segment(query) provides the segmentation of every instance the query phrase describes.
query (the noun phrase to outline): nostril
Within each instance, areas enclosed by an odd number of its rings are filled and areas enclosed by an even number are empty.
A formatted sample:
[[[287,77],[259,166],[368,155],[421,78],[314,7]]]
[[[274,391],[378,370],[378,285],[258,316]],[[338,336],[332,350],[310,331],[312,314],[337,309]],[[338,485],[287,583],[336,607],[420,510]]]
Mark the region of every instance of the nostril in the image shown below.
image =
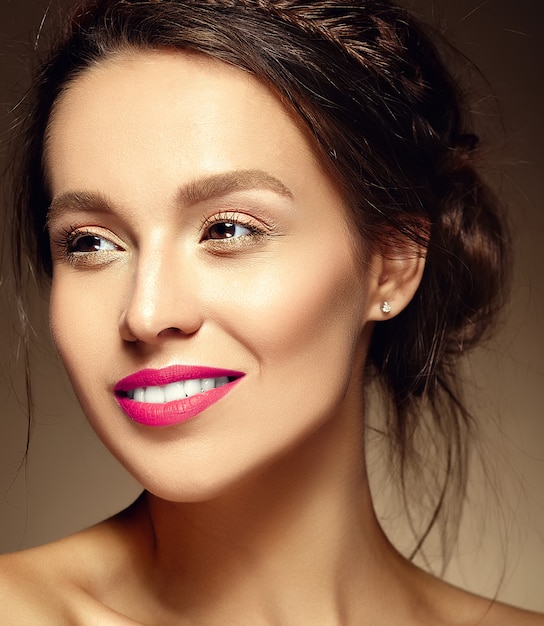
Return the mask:
[[[182,332],[180,328],[176,327],[168,327],[159,332],[159,336],[162,336],[170,334],[178,334]]]

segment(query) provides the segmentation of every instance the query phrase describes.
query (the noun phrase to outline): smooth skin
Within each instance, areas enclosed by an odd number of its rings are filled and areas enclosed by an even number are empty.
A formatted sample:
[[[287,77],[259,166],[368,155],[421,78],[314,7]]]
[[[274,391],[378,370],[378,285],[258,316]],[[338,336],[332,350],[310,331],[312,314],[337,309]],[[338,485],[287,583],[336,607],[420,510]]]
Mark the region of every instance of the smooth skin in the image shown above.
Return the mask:
[[[147,490],[134,505],[116,517],[70,538],[0,559],[0,602],[8,624],[291,625],[544,625],[543,618],[483,600],[438,581],[403,559],[387,541],[374,515],[364,463],[362,383],[367,346],[374,326],[402,310],[417,290],[425,261],[420,250],[373,251],[362,263],[357,237],[338,189],[322,167],[307,136],[275,95],[251,76],[216,61],[179,53],[127,51],[84,72],[59,98],[50,123],[45,163],[53,198],[48,224],[54,261],[51,301],[51,326],[54,340],[86,415],[103,442]],[[161,368],[178,363],[220,367],[244,372],[244,378],[225,398],[188,422],[159,430],[132,422],[118,406],[113,391],[116,381],[143,368]],[[386,299],[393,311],[384,315],[380,307]]]

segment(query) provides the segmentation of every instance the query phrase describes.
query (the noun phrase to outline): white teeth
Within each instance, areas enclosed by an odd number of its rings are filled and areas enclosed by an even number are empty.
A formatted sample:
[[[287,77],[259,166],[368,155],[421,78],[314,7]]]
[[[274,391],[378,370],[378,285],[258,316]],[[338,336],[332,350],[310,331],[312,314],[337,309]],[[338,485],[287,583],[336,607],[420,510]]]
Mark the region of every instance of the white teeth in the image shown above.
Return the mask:
[[[221,377],[217,378],[211,378],[197,379],[175,382],[164,386],[142,387],[127,391],[127,397],[138,402],[149,403],[161,403],[170,402],[192,396],[227,384],[229,381],[228,377]]]
[[[207,390],[215,388],[216,384],[215,385],[216,382],[214,378],[206,378],[201,380],[201,387],[202,391],[207,391]]]
[[[169,402],[181,399],[185,397],[184,383],[180,381],[166,385],[164,388],[164,392],[165,402]]]
[[[145,392],[145,401],[151,403],[164,403],[165,399],[164,388],[160,387],[148,387]]]
[[[198,379],[194,380],[188,380],[184,382],[184,387],[186,396],[188,397],[198,394],[196,393],[201,393],[201,381]]]

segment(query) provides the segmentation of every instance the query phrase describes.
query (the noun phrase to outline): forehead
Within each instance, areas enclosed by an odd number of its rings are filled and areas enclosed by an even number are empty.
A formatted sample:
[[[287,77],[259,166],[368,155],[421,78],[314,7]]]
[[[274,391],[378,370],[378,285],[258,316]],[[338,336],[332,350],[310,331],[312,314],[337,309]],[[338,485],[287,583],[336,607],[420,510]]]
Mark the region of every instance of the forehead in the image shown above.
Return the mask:
[[[56,102],[49,125],[45,154],[46,173],[53,196],[74,191],[107,192],[109,196],[120,195],[123,203],[134,201],[163,202],[166,190],[199,178],[240,170],[263,170],[283,183],[298,199],[311,201],[320,195],[331,200],[331,206],[343,206],[338,189],[322,166],[312,142],[274,92],[248,73],[204,56],[173,52],[139,52],[120,53],[86,69],[71,82]]]
[[[173,51],[131,51],[118,53],[90,66],[70,81],[57,99],[52,110],[46,136],[46,150],[55,142],[57,136],[64,140],[73,132],[98,132],[108,129],[111,137],[123,138],[123,132],[131,136],[171,131],[209,127],[211,133],[219,134],[222,128],[235,126],[241,140],[252,131],[257,141],[259,131],[264,132],[271,129],[289,135],[312,155],[314,150],[302,124],[271,90],[249,73],[204,55]],[[260,112],[258,119],[252,116],[256,111]]]
[[[179,157],[190,154],[192,163],[219,155],[220,147],[227,151],[238,152],[238,159],[233,159],[232,166],[237,166],[236,160],[244,160],[243,151],[249,151],[252,158],[274,159],[280,156],[280,138],[283,143],[282,156],[290,153],[318,165],[315,151],[302,130],[274,93],[248,73],[206,57],[176,52],[149,52],[120,53],[88,68],[71,82],[58,99],[52,112],[47,134],[45,161],[51,176],[51,166],[70,149],[72,159],[85,149],[87,161],[92,155],[92,150],[102,144],[102,150],[116,148],[119,156],[136,157],[139,151],[131,153],[130,149],[172,151],[177,149]]]
[[[174,135],[176,129],[211,126],[217,121],[236,123],[245,118],[246,125],[250,125],[252,118],[247,114],[253,109],[273,111],[276,123],[284,121],[284,127],[290,121],[287,112],[268,89],[249,74],[223,63],[201,55],[161,51],[123,51],[89,66],[68,83],[54,104],[48,127],[46,150],[59,141],[66,141],[75,131],[83,135],[109,130],[109,137],[122,139],[124,135],[141,137],[170,130]]]

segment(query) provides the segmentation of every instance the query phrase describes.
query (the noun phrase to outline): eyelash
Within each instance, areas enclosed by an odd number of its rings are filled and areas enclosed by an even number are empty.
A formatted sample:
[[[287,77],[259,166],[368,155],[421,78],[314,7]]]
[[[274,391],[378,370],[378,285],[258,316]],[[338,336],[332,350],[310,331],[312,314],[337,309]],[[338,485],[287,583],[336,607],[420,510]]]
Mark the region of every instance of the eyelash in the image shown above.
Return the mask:
[[[63,258],[67,260],[74,265],[79,264],[84,264],[86,259],[90,259],[99,253],[102,255],[111,251],[110,250],[79,252],[71,249],[74,243],[79,239],[83,237],[91,237],[104,240],[121,250],[121,247],[110,238],[106,237],[95,231],[88,229],[83,229],[69,225],[67,228],[63,228],[59,235],[58,239],[52,240],[52,243],[60,249]]]
[[[202,220],[200,227],[200,231],[202,234],[201,241],[206,243],[210,246],[221,248],[235,246],[239,247],[249,245],[269,235],[268,230],[253,223],[247,217],[235,212],[222,212]],[[212,227],[220,224],[232,224],[236,226],[240,226],[248,230],[249,233],[236,237],[220,239],[205,238]]]

